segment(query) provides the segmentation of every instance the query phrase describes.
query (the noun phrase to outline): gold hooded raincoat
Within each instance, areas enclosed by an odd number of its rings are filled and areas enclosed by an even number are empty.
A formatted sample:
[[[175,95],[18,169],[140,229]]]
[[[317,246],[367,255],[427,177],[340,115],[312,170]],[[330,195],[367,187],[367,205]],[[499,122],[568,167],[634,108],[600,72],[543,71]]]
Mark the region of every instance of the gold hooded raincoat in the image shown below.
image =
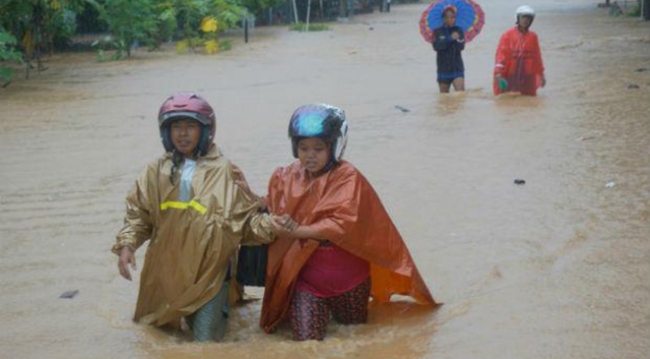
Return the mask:
[[[179,202],[180,172],[175,175],[174,185],[169,179],[173,164],[170,153],[148,165],[139,177],[126,199],[127,209],[123,227],[117,235],[117,242],[111,250],[118,255],[122,247],[130,246],[135,250],[150,238],[145,258],[134,320],[158,326],[167,325],[179,327],[180,319],[196,311],[219,292],[227,273],[227,269],[242,243],[248,244],[269,243],[273,238],[269,216],[259,212],[258,204],[249,198],[234,182],[231,163],[222,156],[215,144],[207,155],[197,158],[197,166],[193,176],[191,200],[187,202]]]

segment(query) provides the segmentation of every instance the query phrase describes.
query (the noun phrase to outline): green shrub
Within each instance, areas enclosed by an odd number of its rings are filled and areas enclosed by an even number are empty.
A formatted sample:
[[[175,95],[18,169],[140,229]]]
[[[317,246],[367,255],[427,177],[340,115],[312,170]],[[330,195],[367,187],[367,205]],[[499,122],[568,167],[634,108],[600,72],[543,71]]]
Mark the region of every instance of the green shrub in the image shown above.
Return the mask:
[[[17,43],[16,38],[0,28],[0,82],[4,83],[12,80],[14,74],[12,69],[2,65],[5,63],[16,63],[20,64],[23,62],[21,53],[17,51],[15,47]]]
[[[219,42],[219,50],[222,51],[228,51],[232,49],[232,42],[229,40],[223,40]]]
[[[94,41],[91,46],[98,49],[97,56],[99,62],[123,60],[129,56],[129,51],[130,47],[124,40],[116,39],[111,36],[107,36],[99,40]],[[113,51],[112,57],[108,55],[108,51]]]
[[[307,31],[312,32],[323,31],[327,31],[331,29],[326,24],[320,23],[310,23],[308,28]],[[294,23],[289,26],[290,31],[299,31],[304,32],[307,24],[300,22],[296,23]]]
[[[640,17],[641,15],[641,7],[637,5],[635,5],[632,9],[626,12],[626,16],[633,17]]]

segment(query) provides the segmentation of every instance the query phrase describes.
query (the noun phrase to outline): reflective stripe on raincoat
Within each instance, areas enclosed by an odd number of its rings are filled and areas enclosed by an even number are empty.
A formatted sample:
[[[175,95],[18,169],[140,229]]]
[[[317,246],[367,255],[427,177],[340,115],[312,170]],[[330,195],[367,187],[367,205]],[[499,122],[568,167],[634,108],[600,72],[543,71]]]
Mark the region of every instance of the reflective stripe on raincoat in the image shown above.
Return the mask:
[[[250,244],[271,242],[272,237],[270,217],[259,212],[258,204],[247,197],[234,182],[231,163],[221,155],[217,147],[213,146],[206,156],[198,158],[192,181],[192,193],[189,201],[181,201],[179,196],[180,174],[176,174],[174,185],[169,181],[173,163],[169,154],[147,166],[137,180],[127,199],[127,211],[122,230],[117,234],[117,242],[112,249],[117,255],[123,246],[140,247],[146,240],[150,239],[145,258],[134,320],[160,326],[167,324],[178,327],[180,323],[180,318],[193,313],[210,300],[218,293],[226,276],[228,267],[242,242]]]
[[[500,40],[497,51],[495,60],[494,79],[493,90],[496,95],[506,92],[512,91],[521,92],[522,94],[535,96],[538,88],[542,86],[542,81],[544,69],[538,38],[534,32],[530,31],[522,33],[517,26],[510,29],[503,34]],[[500,90],[497,78],[498,74],[508,81],[508,87],[504,90]]]
[[[273,175],[269,183],[268,205],[271,212],[277,214],[287,214],[302,225],[309,225],[326,235],[329,240],[343,249],[369,262],[371,266],[371,295],[376,302],[388,302],[393,294],[409,295],[419,303],[433,306],[437,305],[422,278],[403,240],[371,185],[356,168],[345,160],[332,170],[314,179],[310,179],[298,161],[285,168],[278,169]],[[317,240],[278,238],[269,248],[266,283],[260,325],[266,332],[272,332],[287,316],[296,280],[303,266],[319,245]]]

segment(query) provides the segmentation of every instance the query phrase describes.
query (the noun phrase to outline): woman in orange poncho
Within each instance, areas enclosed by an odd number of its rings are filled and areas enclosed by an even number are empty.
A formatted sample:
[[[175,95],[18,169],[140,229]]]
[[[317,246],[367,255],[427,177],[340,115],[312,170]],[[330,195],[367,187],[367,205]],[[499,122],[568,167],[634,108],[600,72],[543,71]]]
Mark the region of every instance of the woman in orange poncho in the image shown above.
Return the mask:
[[[354,166],[341,159],[347,140],[347,124],[343,110],[327,105],[307,105],[297,109],[292,117],[289,130],[294,154],[299,160],[288,166],[277,170],[270,180],[267,206],[272,213],[285,215],[273,222],[278,238],[269,248],[265,291],[260,325],[267,332],[273,332],[282,321],[291,320],[295,340],[323,339],[331,314],[336,321],[343,324],[366,323],[369,297],[378,302],[387,302],[393,294],[409,295],[422,305],[437,305],[420,275],[400,235],[370,184]],[[253,196],[246,183],[242,180],[241,186]],[[288,215],[296,221],[286,221]]]
[[[517,26],[506,31],[501,37],[496,55],[493,87],[495,96],[506,92],[519,92],[523,95],[536,96],[537,89],[545,86],[546,82],[541,52],[537,35],[529,29],[535,17],[535,10],[528,6],[522,6],[517,9]]]

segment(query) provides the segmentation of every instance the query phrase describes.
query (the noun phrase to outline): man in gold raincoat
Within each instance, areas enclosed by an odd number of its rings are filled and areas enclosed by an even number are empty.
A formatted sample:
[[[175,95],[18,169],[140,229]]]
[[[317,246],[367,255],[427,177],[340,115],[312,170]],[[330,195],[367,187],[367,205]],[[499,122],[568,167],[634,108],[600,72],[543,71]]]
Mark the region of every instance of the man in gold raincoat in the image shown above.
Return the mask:
[[[134,252],[148,240],[134,320],[157,326],[180,327],[181,319],[186,316],[197,341],[219,340],[224,336],[227,317],[229,283],[235,274],[230,272],[240,244],[260,244],[272,241],[271,216],[260,213],[258,204],[252,200],[236,185],[232,165],[212,142],[215,127],[214,112],[207,102],[195,94],[176,94],[163,103],[159,117],[162,139],[167,152],[164,157],[151,163],[141,174],[127,197],[127,210],[123,228],[119,232],[112,251],[120,257],[119,264],[120,274],[130,280],[129,267],[135,269]]]

